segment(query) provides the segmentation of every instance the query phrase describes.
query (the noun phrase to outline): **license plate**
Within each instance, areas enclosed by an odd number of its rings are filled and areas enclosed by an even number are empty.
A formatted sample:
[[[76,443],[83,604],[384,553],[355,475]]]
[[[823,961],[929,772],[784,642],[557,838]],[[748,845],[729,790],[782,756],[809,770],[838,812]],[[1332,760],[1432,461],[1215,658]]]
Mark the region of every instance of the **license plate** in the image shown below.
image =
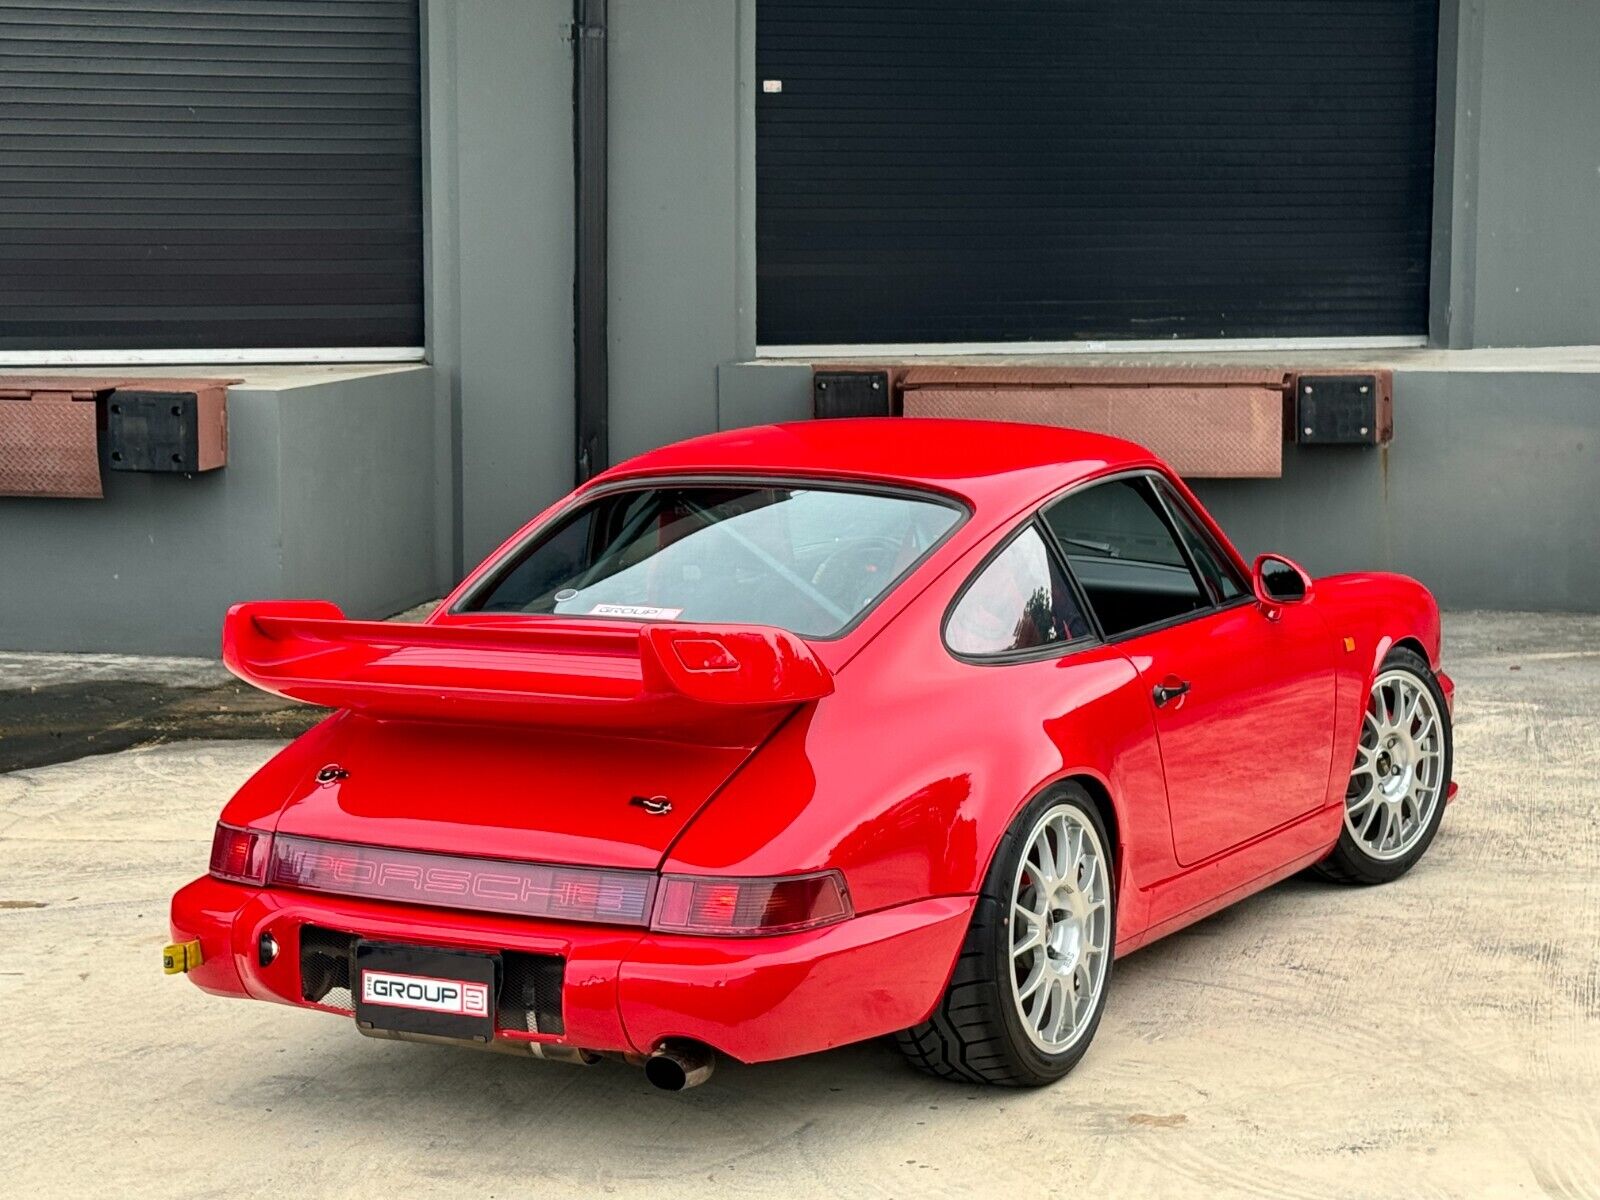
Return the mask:
[[[363,1027],[473,1041],[490,1041],[494,1036],[499,967],[498,956],[460,951],[361,941],[355,947],[354,1003],[356,1019]]]

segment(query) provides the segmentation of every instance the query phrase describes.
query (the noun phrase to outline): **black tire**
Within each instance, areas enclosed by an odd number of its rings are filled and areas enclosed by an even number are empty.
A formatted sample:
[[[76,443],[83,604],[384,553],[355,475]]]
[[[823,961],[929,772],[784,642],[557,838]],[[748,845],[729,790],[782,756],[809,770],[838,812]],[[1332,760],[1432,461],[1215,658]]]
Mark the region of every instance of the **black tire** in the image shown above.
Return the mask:
[[[1442,734],[1441,790],[1426,828],[1414,846],[1402,856],[1391,859],[1375,858],[1351,831],[1348,819],[1342,828],[1339,840],[1330,856],[1315,866],[1315,873],[1328,880],[1350,885],[1371,885],[1391,882],[1408,872],[1428,849],[1437,832],[1447,805],[1446,795],[1453,768],[1453,733],[1450,714],[1442,689],[1425,659],[1408,648],[1398,647],[1387,653],[1378,675],[1393,671],[1404,672],[1419,681],[1432,696]]]
[[[1113,964],[1108,954],[1098,998],[1082,1033],[1070,1048],[1056,1055],[1039,1048],[1026,1032],[1012,996],[1010,938],[1012,892],[1028,837],[1044,814],[1062,803],[1079,810],[1091,823],[1105,852],[1110,929],[1113,941],[1117,905],[1115,849],[1093,800],[1081,786],[1068,782],[1048,790],[1025,807],[1004,836],[993,859],[950,982],[929,1020],[896,1035],[897,1046],[914,1066],[934,1076],[956,1082],[1033,1088],[1054,1082],[1071,1070],[1087,1051],[1097,1029],[1110,988]]]

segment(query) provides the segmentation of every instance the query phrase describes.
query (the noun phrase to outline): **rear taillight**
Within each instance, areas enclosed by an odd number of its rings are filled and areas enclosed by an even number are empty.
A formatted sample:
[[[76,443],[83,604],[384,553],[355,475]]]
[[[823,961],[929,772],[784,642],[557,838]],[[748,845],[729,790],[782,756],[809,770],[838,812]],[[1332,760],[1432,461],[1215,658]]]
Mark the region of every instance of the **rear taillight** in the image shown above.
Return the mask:
[[[215,831],[209,870],[212,875],[230,881],[257,884],[265,882],[272,838],[270,833],[236,828],[219,823]]]
[[[651,925],[657,931],[709,935],[744,936],[793,932],[835,923],[853,915],[843,876],[835,870],[811,875],[767,878],[715,878],[664,874],[660,882]]]

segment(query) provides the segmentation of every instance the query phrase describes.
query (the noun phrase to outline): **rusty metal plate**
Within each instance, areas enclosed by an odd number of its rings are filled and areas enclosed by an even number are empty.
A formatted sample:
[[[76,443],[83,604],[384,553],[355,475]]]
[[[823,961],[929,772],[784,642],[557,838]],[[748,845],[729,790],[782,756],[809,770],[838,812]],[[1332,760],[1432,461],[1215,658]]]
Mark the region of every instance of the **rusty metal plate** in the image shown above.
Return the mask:
[[[910,386],[909,372],[903,402],[904,416],[1003,420],[1072,428],[1118,436],[1147,446],[1184,476],[1194,478],[1268,478],[1282,475],[1283,392],[1280,386],[1097,385],[1077,386]]]
[[[1159,366],[1087,366],[1079,364],[942,364],[909,366],[901,374],[900,385],[907,389],[950,385],[971,386],[1111,386],[1142,387],[1187,385],[1209,387],[1264,387],[1286,391],[1292,386],[1294,373],[1277,367],[1199,366],[1179,363]]]
[[[96,427],[96,404],[93,398],[76,398],[72,391],[33,391],[30,399],[0,398],[0,495],[69,498],[102,498]]]

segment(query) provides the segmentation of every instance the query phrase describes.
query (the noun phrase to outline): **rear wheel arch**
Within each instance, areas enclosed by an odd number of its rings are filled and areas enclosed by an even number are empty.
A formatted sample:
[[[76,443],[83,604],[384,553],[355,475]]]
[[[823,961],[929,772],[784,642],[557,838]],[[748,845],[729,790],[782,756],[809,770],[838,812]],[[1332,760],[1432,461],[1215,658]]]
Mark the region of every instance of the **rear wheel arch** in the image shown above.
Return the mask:
[[[1120,916],[1122,906],[1136,891],[1129,874],[1124,829],[1117,802],[1106,782],[1097,775],[1084,772],[1065,776],[1053,783],[1052,787],[1067,783],[1076,784],[1087,793],[1105,830],[1112,886],[1117,896],[1117,907]],[[1113,940],[1118,935],[1114,929]]]
[[[1110,844],[1108,848],[1118,873],[1116,885],[1121,886],[1120,870],[1124,859],[1122,825],[1112,793],[1103,778],[1089,770],[1079,768],[1052,778],[1032,789],[1014,805],[987,852],[981,873],[973,886],[981,890],[1004,839],[1016,823],[1021,814],[1041,797],[1070,784],[1082,787],[1088,794],[1105,828]]]
[[[1094,803],[1106,830],[1110,844],[1108,848],[1113,862],[1119,869],[1123,861],[1123,849],[1121,825],[1116,806],[1109,789],[1104,782],[1095,776],[1087,774],[1073,774],[1057,782],[1075,783],[1084,788]]]
[[[1105,812],[1114,812],[1105,783],[1093,775],[1063,774],[1040,786],[1012,813],[987,866],[968,929],[942,996],[924,1020],[897,1035],[898,1046],[911,1063],[923,1071],[956,1082],[1038,1087],[1067,1073],[1086,1052],[1100,1020],[1111,975],[1115,941],[1117,889],[1114,881],[1116,857]],[[1092,921],[1095,910],[1103,908],[1098,936],[1080,924],[1078,936],[1055,949],[1042,949],[1038,936],[1022,945],[1013,944],[1012,909],[1018,907],[1023,869],[1038,871],[1027,858],[1047,820],[1075,823],[1089,839],[1084,845],[1088,874],[1080,873],[1081,862],[1059,879],[1045,866],[1047,893],[1028,902],[1036,935],[1052,938],[1051,925]],[[1028,1032],[1040,1022],[1060,1021],[1060,1003],[1066,1003],[1073,1023],[1070,1042],[1057,1046]],[[1050,982],[1050,965],[1041,955],[1057,960],[1056,974],[1071,973],[1072,986],[1031,1002],[1039,1011],[1030,1010],[1024,999],[1039,986],[1038,975]],[[1036,958],[1026,991],[1014,975],[1017,954],[1031,950]],[[1079,971],[1092,990],[1084,996],[1093,1006],[1084,1014],[1077,1007]],[[1063,910],[1045,917],[1044,908],[1060,904]],[[1091,847],[1101,851],[1097,873]],[[1050,838],[1058,849],[1067,833]]]

